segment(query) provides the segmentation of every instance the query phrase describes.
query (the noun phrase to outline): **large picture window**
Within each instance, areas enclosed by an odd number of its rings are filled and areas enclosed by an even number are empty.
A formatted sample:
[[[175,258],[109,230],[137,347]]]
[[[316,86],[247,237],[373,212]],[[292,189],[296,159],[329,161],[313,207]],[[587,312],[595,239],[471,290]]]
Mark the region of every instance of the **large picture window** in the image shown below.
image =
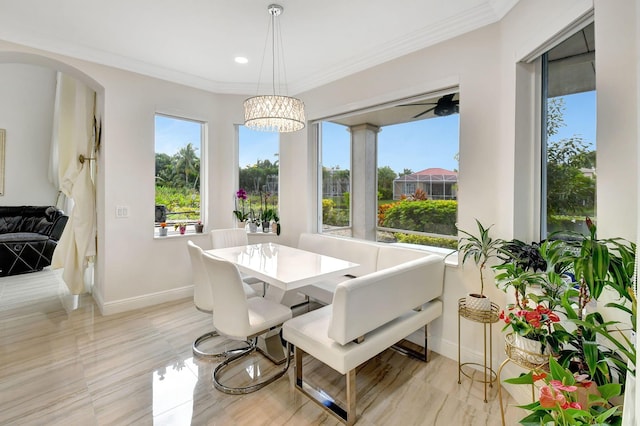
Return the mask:
[[[155,119],[155,232],[156,236],[195,232],[195,225],[202,221],[200,183],[201,185],[201,156],[204,133],[204,124],[197,121],[164,115],[156,114]]]
[[[585,222],[585,216],[589,216],[596,222],[596,106],[594,26],[590,24],[550,50],[542,56],[543,120],[543,130],[542,199],[541,238],[546,238],[551,234],[559,238],[570,238],[573,232],[588,234]]]
[[[452,91],[394,103],[374,109],[326,120],[320,123],[321,188],[322,232],[388,242],[398,242],[452,248],[456,247],[458,151],[459,147],[459,93]]]

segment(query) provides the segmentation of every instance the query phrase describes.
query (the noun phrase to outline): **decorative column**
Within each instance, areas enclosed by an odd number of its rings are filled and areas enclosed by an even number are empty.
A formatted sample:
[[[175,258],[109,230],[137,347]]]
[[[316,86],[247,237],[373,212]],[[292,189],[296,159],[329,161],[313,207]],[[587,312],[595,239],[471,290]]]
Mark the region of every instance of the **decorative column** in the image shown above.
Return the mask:
[[[350,195],[352,216],[352,229],[353,237],[363,239],[376,241],[377,211],[377,135],[381,128],[370,124],[362,124],[350,127],[351,139],[351,191]]]

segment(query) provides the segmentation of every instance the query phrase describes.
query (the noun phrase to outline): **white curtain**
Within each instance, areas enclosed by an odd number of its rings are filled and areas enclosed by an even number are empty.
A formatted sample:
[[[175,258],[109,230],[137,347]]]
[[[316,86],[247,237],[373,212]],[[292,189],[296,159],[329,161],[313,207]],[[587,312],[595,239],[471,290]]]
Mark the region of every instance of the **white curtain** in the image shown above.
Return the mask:
[[[95,240],[96,230],[95,189],[92,177],[92,165],[90,161],[80,164],[79,155],[89,158],[94,157],[95,137],[94,132],[95,92],[84,84],[64,74],[59,73],[56,94],[54,133],[52,144],[57,144],[59,189],[73,204],[70,210],[65,212],[69,215],[69,220],[53,256],[52,268],[64,268],[62,276],[72,294],[81,294],[86,292],[84,273],[89,259],[96,254]]]

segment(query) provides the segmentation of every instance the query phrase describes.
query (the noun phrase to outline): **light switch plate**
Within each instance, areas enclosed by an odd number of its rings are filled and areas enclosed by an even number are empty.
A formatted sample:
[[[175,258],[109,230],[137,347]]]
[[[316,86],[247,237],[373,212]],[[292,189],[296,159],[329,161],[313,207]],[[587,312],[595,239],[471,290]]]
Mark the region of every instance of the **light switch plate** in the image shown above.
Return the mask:
[[[127,218],[129,217],[129,213],[128,206],[116,206],[116,218]]]

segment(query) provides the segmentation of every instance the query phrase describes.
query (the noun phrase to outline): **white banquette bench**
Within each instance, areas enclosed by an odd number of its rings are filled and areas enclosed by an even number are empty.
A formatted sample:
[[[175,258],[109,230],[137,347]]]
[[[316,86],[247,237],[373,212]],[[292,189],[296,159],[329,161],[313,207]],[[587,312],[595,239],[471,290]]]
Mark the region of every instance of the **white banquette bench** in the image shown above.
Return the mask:
[[[415,331],[423,328],[425,338],[423,352],[408,352],[427,361],[426,334],[426,325],[442,314],[442,303],[440,299],[443,289],[444,262],[443,256],[427,252],[358,240],[332,237],[315,234],[302,234],[299,241],[299,248],[351,261],[361,265],[352,273],[355,277],[341,277],[337,280],[319,282],[317,288],[305,288],[304,292],[315,293],[311,297],[326,298],[328,294],[332,294],[331,304],[289,320],[283,324],[283,338],[295,347],[296,387],[348,425],[356,421],[356,367],[397,343]],[[302,357],[305,352],[346,376],[346,406],[342,407],[323,391],[317,391],[302,379]]]

